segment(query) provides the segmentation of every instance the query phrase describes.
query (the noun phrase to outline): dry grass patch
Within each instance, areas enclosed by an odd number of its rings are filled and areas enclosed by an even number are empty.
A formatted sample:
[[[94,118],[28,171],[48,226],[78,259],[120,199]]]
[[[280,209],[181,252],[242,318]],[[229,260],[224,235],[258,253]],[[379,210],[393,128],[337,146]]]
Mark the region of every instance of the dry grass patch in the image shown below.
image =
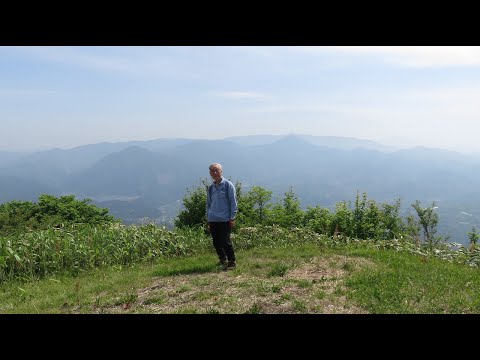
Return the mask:
[[[156,278],[150,287],[138,290],[136,300],[129,304],[119,304],[103,308],[102,312],[113,313],[150,313],[159,314],[182,313],[232,313],[236,314],[249,313],[293,314],[298,313],[366,313],[365,310],[348,301],[344,294],[344,280],[349,273],[372,264],[367,259],[335,255],[328,257],[315,257],[306,262],[286,271],[283,276],[269,276],[267,268],[260,275],[257,268],[251,273],[242,270],[241,264],[236,270],[227,272],[215,271],[210,273],[177,275],[173,276]]]

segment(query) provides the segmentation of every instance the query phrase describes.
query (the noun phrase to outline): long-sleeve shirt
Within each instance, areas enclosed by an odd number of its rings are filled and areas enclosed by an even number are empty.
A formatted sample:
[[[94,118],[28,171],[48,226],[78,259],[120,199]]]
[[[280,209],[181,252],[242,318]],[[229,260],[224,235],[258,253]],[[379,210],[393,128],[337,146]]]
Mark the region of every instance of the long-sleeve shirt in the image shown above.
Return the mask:
[[[235,188],[231,182],[222,177],[221,182],[217,185],[214,181],[209,187],[207,193],[206,209],[208,222],[226,222],[235,218],[237,211],[237,204]]]

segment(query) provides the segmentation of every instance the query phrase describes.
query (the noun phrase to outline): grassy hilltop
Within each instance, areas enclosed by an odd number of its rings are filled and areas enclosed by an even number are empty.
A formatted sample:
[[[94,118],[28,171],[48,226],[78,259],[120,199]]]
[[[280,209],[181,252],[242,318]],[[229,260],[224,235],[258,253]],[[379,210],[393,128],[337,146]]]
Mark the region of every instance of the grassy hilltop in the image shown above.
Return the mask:
[[[57,238],[83,234],[93,242],[99,240],[95,236],[107,238],[111,249],[117,246],[123,248],[122,238],[136,239],[137,249],[162,242],[164,248],[153,256],[153,247],[142,259],[132,247],[124,252],[124,256],[119,263],[65,269],[58,272],[47,273],[43,276],[5,281],[0,284],[0,313],[61,313],[66,314],[97,313],[112,314],[135,313],[170,314],[174,313],[217,314],[255,314],[268,313],[287,314],[370,313],[376,314],[403,313],[480,313],[480,273],[474,262],[480,257],[478,251],[422,248],[407,242],[395,241],[361,241],[340,236],[333,238],[300,229],[287,230],[279,227],[244,228],[236,233],[233,240],[237,250],[238,268],[224,273],[216,264],[217,259],[209,240],[202,231],[170,231],[150,225],[132,229],[116,225],[108,231],[87,234],[84,228],[74,235],[75,229],[56,229]],[[84,252],[96,253],[93,249],[84,248]]]
[[[232,236],[239,266],[234,271],[223,272],[218,265],[211,239],[204,226],[205,195],[201,186],[193,190],[183,199],[185,208],[179,216],[173,230],[152,223],[139,226],[122,224],[108,214],[108,210],[96,208],[88,200],[78,201],[73,196],[55,197],[43,194],[38,203],[13,202],[0,205],[0,313],[74,313],[184,313],[233,314],[286,313],[290,314],[331,313],[436,313],[480,313],[480,250],[476,244],[479,236],[474,229],[469,235],[472,241],[468,247],[446,241],[435,235],[438,218],[432,207],[423,209],[418,201],[413,205],[420,219],[398,217],[399,201],[392,205],[376,203],[358,195],[353,207],[345,202],[338,205],[335,214],[318,206],[302,212],[293,191],[287,192],[282,202],[268,205],[269,191],[258,187],[243,195],[238,185],[239,213],[238,224]]]

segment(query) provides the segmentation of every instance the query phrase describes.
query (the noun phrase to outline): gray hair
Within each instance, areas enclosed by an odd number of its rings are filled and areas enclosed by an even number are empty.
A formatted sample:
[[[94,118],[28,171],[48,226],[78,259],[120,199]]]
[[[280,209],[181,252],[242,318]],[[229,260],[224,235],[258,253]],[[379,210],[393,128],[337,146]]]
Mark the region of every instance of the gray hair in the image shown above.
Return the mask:
[[[223,171],[223,168],[221,164],[219,163],[213,163],[209,166],[209,170],[213,169],[211,168],[214,167],[218,168],[218,169]]]

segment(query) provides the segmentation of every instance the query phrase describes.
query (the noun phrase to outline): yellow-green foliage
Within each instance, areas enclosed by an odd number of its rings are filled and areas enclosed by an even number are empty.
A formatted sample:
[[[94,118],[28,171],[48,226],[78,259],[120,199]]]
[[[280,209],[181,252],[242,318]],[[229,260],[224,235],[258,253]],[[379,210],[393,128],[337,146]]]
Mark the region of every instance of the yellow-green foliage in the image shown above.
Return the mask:
[[[127,226],[117,223],[97,225],[86,224],[63,226],[58,228],[14,234],[0,237],[0,281],[18,278],[35,278],[62,271],[72,273],[100,266],[118,264],[125,265],[162,256],[184,255],[206,244],[206,240],[203,232],[190,230],[172,232],[154,225],[136,226]]]

